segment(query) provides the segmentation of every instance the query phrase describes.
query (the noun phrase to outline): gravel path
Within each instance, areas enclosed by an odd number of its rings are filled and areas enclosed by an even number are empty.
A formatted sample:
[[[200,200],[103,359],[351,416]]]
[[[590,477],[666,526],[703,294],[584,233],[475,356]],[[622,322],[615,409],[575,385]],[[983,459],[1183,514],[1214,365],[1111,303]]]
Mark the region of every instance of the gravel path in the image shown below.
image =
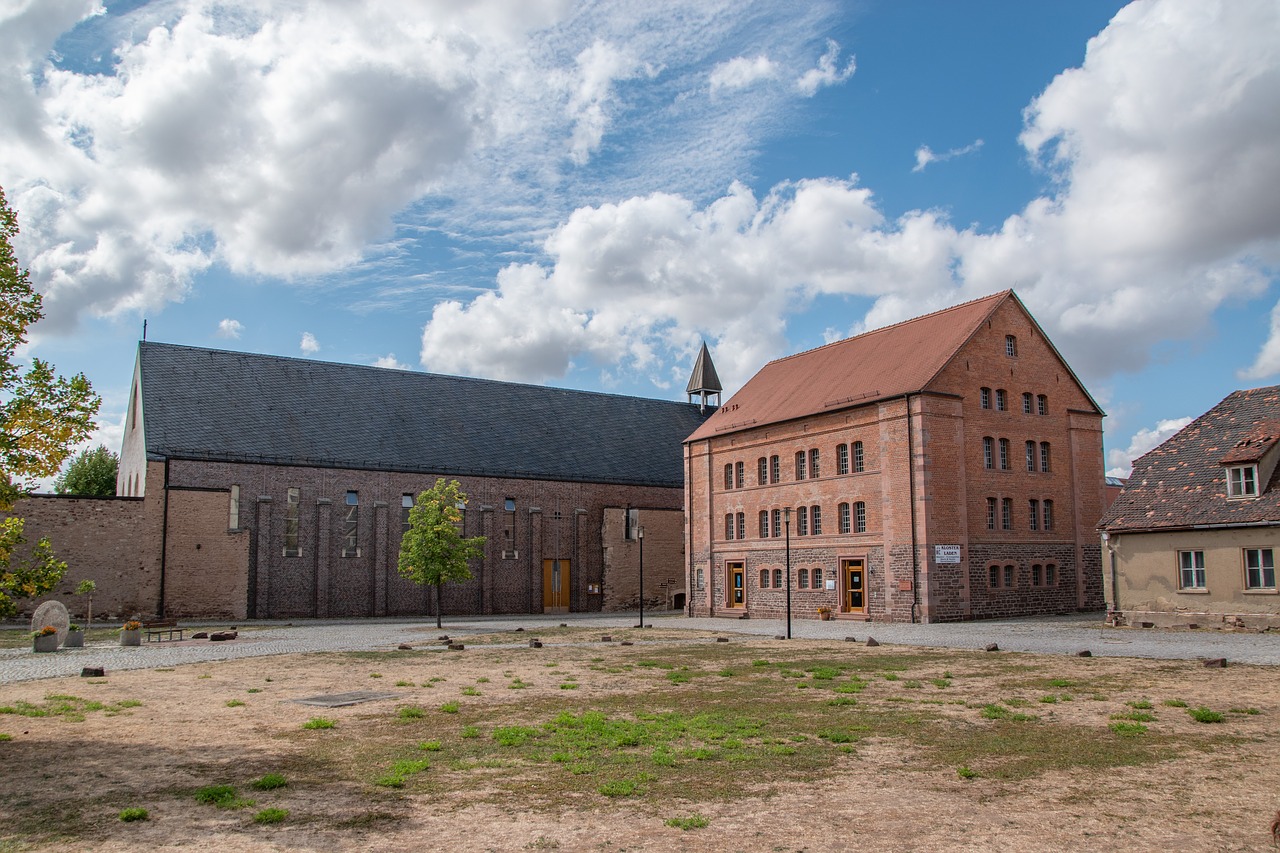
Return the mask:
[[[446,633],[465,642],[466,636],[524,627],[527,636],[563,624],[606,631],[635,626],[638,614],[633,614],[446,618],[442,631],[430,621],[383,620],[311,621],[304,623],[243,622],[238,640],[214,643],[204,640],[148,644],[127,648],[111,643],[94,643],[82,649],[64,649],[52,654],[34,654],[29,648],[0,650],[0,684],[79,674],[83,667],[102,667],[107,671],[152,668],[300,652],[392,649],[402,643],[422,644]],[[1225,658],[1234,663],[1280,665],[1280,634],[1104,628],[1099,614],[926,625],[800,620],[791,622],[794,639],[874,639],[883,644],[980,650],[994,641],[1002,651],[1071,655],[1086,649],[1096,656],[1172,659]],[[786,633],[783,620],[690,619],[678,614],[646,614],[646,623],[674,630],[685,629],[771,637]]]

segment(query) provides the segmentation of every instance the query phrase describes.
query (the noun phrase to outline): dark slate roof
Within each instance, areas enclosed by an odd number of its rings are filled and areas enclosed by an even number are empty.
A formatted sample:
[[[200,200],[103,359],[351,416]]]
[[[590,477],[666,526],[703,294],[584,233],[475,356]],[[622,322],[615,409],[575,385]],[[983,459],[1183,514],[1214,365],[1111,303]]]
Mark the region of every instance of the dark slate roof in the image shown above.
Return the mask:
[[[1124,488],[1098,525],[1109,532],[1217,526],[1280,523],[1280,465],[1258,498],[1227,500],[1224,461],[1236,448],[1268,429],[1280,416],[1280,385],[1235,392],[1162,444],[1137,460]]]
[[[148,459],[183,458],[396,471],[678,487],[683,485],[682,440],[706,419],[696,405],[565,389],[156,343],[140,343],[143,421]]]

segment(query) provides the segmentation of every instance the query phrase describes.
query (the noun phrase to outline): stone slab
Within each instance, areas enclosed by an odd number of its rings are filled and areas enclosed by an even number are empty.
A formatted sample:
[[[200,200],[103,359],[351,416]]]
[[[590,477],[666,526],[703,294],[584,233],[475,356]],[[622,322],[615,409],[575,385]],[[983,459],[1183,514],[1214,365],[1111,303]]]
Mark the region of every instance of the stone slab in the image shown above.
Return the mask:
[[[295,700],[296,703],[301,704],[332,708],[354,705],[374,701],[397,698],[400,694],[369,691],[352,691],[344,693],[321,695]]]

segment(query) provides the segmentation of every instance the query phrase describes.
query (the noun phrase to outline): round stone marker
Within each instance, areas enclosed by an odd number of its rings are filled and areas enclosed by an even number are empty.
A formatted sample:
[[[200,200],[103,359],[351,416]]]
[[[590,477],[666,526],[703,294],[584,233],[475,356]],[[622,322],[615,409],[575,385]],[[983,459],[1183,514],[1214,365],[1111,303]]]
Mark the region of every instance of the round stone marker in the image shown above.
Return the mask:
[[[32,617],[31,630],[34,632],[47,625],[52,625],[57,629],[58,643],[60,647],[65,641],[70,623],[69,613],[64,605],[58,601],[48,601],[38,607]]]

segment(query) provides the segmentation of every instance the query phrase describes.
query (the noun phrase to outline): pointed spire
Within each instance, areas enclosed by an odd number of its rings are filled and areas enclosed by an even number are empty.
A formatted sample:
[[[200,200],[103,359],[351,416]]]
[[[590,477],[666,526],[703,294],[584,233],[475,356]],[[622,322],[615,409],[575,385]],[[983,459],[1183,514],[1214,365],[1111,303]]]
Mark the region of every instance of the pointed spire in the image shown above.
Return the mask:
[[[692,374],[686,389],[692,403],[693,395],[699,395],[701,399],[701,409],[705,410],[710,396],[714,394],[716,398],[716,405],[720,406],[720,396],[723,389],[717,374],[707,346],[704,340],[694,365]]]

